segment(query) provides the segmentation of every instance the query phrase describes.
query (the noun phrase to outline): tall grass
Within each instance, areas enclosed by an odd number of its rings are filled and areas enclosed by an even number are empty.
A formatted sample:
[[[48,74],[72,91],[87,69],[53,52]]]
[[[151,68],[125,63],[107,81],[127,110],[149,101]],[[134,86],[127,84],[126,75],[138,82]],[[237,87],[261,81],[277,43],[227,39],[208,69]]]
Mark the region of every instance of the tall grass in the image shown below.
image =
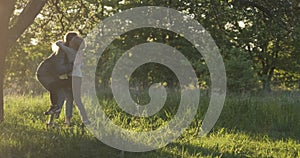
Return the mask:
[[[0,125],[0,158],[17,158],[21,157],[36,158],[44,157],[73,158],[81,157],[85,158],[102,157],[156,157],[300,157],[300,147],[299,143],[300,135],[300,97],[296,95],[291,96],[287,95],[263,96],[237,95],[227,96],[225,104],[222,113],[214,129],[206,137],[198,137],[197,133],[205,114],[210,99],[206,97],[201,97],[199,108],[195,118],[187,130],[175,141],[163,148],[148,152],[142,153],[133,153],[127,152],[123,153],[102,143],[94,137],[92,133],[80,126],[80,117],[75,109],[74,118],[75,125],[71,127],[64,126],[63,121],[63,114],[57,121],[59,127],[47,129],[45,124],[47,119],[42,113],[47,109],[49,104],[48,97],[44,95],[42,96],[5,96],[5,122]],[[153,130],[164,124],[171,119],[176,111],[176,103],[177,99],[171,98],[165,107],[157,114],[147,119],[145,118],[132,117],[121,110],[113,100],[109,99],[104,99],[100,100],[104,108],[105,112],[116,124],[121,126],[130,130],[143,131],[148,131]]]
[[[217,126],[241,130],[254,133],[263,133],[273,137],[296,137],[300,138],[300,120],[300,116],[298,113],[300,110],[300,100],[299,96],[273,95],[274,96],[269,95],[265,96],[228,96],[225,105],[220,118],[218,122]]]

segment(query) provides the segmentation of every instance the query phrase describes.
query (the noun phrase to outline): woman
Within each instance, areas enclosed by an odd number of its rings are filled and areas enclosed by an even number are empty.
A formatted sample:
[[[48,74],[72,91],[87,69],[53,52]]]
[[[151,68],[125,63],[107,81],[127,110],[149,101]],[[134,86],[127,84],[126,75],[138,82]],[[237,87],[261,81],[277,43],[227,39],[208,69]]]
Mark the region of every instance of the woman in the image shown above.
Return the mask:
[[[85,46],[85,42],[84,41],[81,37],[77,36],[70,41],[69,47],[65,46],[62,42],[57,42],[57,44],[61,50],[63,50],[67,55],[68,61],[74,64],[72,72],[70,73],[68,78],[69,82],[72,86],[69,88],[71,88],[71,92],[68,98],[66,106],[70,108],[68,109],[67,107],[66,112],[66,117],[65,122],[68,126],[69,125],[71,124],[72,110],[73,101],[74,100],[80,113],[81,118],[83,124],[88,124],[90,123],[87,116],[84,106],[81,99],[81,88],[82,74],[81,70],[82,62],[83,50]]]

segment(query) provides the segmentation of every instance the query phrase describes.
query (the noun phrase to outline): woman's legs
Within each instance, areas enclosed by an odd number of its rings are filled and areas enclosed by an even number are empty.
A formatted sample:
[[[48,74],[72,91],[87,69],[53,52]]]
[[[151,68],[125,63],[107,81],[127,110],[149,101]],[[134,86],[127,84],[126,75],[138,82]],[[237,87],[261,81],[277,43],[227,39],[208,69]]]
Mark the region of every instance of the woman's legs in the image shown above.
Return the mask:
[[[65,117],[65,122],[68,126],[69,125],[71,124],[71,120],[73,111],[73,101],[74,103],[73,95],[71,87],[69,87],[65,89],[66,99]],[[71,82],[71,79],[70,80]]]
[[[86,111],[81,99],[81,85],[82,79],[83,78],[79,77],[74,76],[72,80],[73,83],[72,86],[73,91],[72,89],[74,99],[82,119],[83,123],[89,123],[88,117],[87,116]]]

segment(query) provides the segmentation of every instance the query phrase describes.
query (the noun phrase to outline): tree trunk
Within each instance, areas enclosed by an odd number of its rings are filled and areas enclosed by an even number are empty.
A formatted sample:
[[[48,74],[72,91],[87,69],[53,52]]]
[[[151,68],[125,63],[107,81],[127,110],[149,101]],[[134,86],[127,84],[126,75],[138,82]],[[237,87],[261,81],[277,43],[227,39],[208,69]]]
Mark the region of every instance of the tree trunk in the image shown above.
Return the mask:
[[[271,88],[270,81],[267,79],[266,78],[263,82],[263,90],[265,94],[269,94],[271,92]]]
[[[3,122],[4,118],[4,109],[3,104],[4,106],[3,91],[3,78],[4,78],[2,74],[3,74],[3,67],[1,62],[0,65],[0,70],[1,68],[0,73],[0,123]]]
[[[274,74],[275,67],[271,67],[267,72],[268,73],[264,74],[263,85],[263,89],[266,94],[269,94],[271,91],[271,81]]]
[[[1,37],[0,38],[0,123],[3,122],[4,118],[4,97],[3,93],[4,91],[3,92],[4,85],[3,87],[4,83],[5,69],[5,58],[8,53],[8,43],[6,39],[2,37],[4,37],[5,36]]]
[[[0,123],[3,122],[4,118],[4,101],[3,88],[4,80],[4,76],[5,66],[4,68],[5,62],[5,57],[3,57],[3,55],[5,52],[4,53],[0,53],[1,57],[0,58]]]
[[[1,21],[0,26],[0,123],[3,122],[4,118],[4,99],[3,88],[5,73],[5,58],[8,54],[10,49],[21,35],[33,22],[35,18],[40,12],[48,0],[29,0],[29,1],[20,14],[17,19],[14,25],[11,28],[9,25],[11,17],[15,8],[16,0],[0,0],[0,17]]]
[[[4,82],[5,70],[5,59],[8,53],[9,47],[8,43],[9,33],[8,26],[10,13],[11,13],[13,9],[12,8],[13,5],[12,4],[8,5],[7,3],[7,8],[4,8],[8,10],[4,10],[3,7],[3,1],[1,1],[0,5],[0,9],[2,9],[0,12],[0,17],[5,21],[0,24],[0,123],[4,121],[4,98],[3,91],[4,85],[3,87]],[[12,0],[11,2],[13,2]]]

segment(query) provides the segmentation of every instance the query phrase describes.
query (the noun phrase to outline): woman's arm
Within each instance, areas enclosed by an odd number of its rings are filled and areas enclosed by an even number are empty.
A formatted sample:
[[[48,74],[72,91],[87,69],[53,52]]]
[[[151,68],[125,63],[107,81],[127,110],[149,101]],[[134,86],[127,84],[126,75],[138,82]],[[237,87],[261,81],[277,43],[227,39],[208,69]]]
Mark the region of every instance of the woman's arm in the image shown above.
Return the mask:
[[[56,41],[56,45],[61,49],[63,49],[61,50],[67,54],[67,59],[68,57],[69,62],[74,62],[76,55],[77,51],[64,45],[63,42],[59,42],[61,41],[57,42]]]

